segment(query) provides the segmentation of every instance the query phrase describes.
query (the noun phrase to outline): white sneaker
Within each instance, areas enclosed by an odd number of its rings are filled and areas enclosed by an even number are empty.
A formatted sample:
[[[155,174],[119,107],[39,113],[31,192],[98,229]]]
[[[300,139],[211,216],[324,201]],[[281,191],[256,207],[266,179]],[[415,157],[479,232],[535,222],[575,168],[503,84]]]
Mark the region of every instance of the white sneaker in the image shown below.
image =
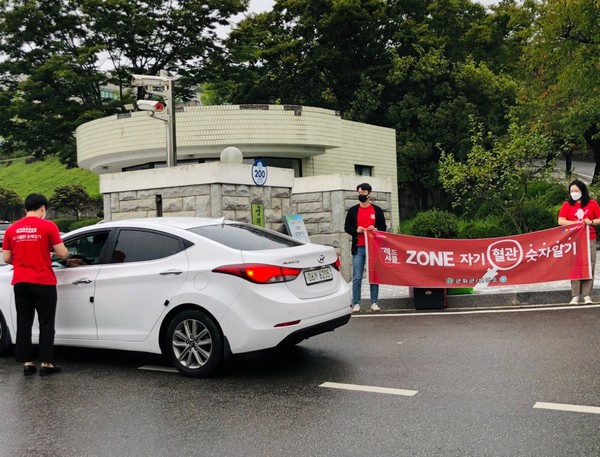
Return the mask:
[[[352,312],[355,313],[360,312],[361,307],[360,306],[359,304],[355,304],[352,309]]]
[[[371,306],[371,310],[374,311],[381,311],[381,309],[378,305],[377,303],[373,303]]]
[[[575,305],[579,303],[578,297],[576,296],[574,297],[573,297],[569,304],[571,305]]]
[[[592,304],[593,302],[590,296],[585,296],[584,299],[584,304]]]

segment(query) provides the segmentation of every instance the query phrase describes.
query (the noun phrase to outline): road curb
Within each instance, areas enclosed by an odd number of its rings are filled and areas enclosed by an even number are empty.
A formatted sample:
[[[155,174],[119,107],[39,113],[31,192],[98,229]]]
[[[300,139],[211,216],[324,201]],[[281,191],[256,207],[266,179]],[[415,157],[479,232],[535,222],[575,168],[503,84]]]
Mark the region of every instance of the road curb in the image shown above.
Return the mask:
[[[529,291],[498,293],[494,293],[458,295],[450,295],[446,297],[447,305],[447,309],[472,309],[511,308],[551,305],[568,305],[572,297],[570,290],[553,290],[551,291]],[[378,304],[383,311],[415,311],[414,300],[412,297],[404,296],[402,297],[394,297],[380,298]],[[361,305],[364,311],[371,313],[369,300],[362,300]],[[593,296],[596,304],[600,293],[600,289],[594,289]]]

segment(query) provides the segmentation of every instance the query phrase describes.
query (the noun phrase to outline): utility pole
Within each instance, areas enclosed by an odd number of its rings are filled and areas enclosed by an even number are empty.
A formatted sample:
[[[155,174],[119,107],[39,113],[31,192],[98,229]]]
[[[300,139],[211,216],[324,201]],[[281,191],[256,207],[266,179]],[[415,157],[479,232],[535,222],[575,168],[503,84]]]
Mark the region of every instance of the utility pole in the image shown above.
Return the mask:
[[[179,77],[170,77],[165,70],[161,70],[160,76],[137,75],[133,75],[131,83],[133,87],[144,87],[146,92],[155,95],[159,95],[165,100],[166,106],[159,101],[151,100],[139,100],[137,103],[138,109],[148,111],[150,116],[166,123],[166,145],[167,153],[166,162],[168,167],[172,167],[177,165],[176,128],[175,102],[174,95],[174,81]]]

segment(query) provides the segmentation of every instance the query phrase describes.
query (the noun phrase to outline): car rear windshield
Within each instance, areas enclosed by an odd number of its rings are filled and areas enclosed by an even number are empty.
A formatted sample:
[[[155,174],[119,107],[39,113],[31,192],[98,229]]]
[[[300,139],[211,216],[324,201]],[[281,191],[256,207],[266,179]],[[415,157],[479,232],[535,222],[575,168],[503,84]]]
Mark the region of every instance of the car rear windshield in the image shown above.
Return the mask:
[[[277,249],[298,246],[303,244],[302,242],[275,232],[265,230],[260,227],[242,224],[220,224],[218,225],[202,226],[189,229],[192,232],[234,249],[253,251],[256,250]]]

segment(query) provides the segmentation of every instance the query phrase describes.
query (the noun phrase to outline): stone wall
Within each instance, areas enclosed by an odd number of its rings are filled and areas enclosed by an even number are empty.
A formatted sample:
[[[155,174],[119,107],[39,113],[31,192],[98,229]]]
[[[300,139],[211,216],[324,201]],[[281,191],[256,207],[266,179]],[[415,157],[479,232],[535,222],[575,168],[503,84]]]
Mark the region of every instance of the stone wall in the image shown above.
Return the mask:
[[[346,280],[350,282],[352,269],[351,252],[351,237],[344,230],[346,213],[350,207],[358,204],[356,190],[329,190],[292,194],[292,210],[294,214],[301,214],[311,241],[314,243],[334,246],[340,256],[343,276]],[[385,214],[388,230],[392,229],[391,220],[392,194],[388,192],[373,192],[372,197],[373,203],[381,207]]]
[[[283,216],[294,214],[302,215],[311,242],[335,247],[341,259],[344,279],[351,280],[351,238],[344,230],[345,217],[348,209],[357,203],[356,185],[366,179],[373,187],[372,201],[384,210],[389,231],[394,225],[392,181],[388,178],[367,177],[344,175],[331,175],[314,177],[294,178],[292,169],[269,168],[268,182],[263,186],[256,186],[251,179],[251,166],[242,164],[216,163],[200,164],[100,175],[100,189],[104,196],[105,221],[142,217],[153,217],[158,215],[157,194],[162,198],[162,216],[193,216],[231,219],[252,223],[251,204],[264,204],[265,227],[278,231],[284,231]]]
[[[162,199],[162,216],[169,217],[204,217],[225,218],[248,223],[252,223],[251,204],[264,204],[264,210],[265,227],[282,232],[283,224],[283,216],[291,213],[291,187],[261,187],[255,186],[214,183],[209,184],[162,188],[157,187],[149,189],[115,192],[104,195],[105,219],[110,220],[118,220],[143,217],[157,217],[157,207],[156,196],[160,195]]]
[[[281,231],[283,226],[283,216],[291,213],[291,198],[294,179],[292,170],[274,168],[269,170],[268,183],[263,186],[257,186],[252,182],[250,165],[215,162],[208,164],[198,164],[100,175],[100,189],[104,196],[105,220],[117,220],[140,217],[153,217],[158,215],[157,194],[162,198],[162,216],[172,216],[179,217],[190,216],[222,218],[252,223],[251,204],[264,204],[265,227]]]

